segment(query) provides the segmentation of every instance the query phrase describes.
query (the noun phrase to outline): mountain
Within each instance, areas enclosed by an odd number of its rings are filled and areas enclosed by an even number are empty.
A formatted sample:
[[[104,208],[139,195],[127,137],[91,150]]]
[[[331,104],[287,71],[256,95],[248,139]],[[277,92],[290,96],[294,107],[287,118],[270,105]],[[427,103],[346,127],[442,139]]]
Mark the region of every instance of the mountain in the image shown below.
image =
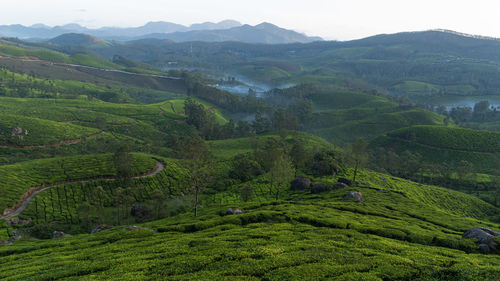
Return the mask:
[[[184,32],[178,32],[167,34],[149,34],[141,37],[146,38],[153,38],[170,39],[177,42],[199,41],[212,42],[235,41],[248,43],[267,44],[309,43],[315,41],[321,41],[322,39],[318,37],[309,37],[303,34],[290,30],[284,29],[269,23],[262,23],[255,26],[246,25],[235,27],[229,29],[211,30],[200,30]]]
[[[54,38],[48,41],[50,43],[55,45],[64,46],[89,46],[87,47],[103,44],[108,44],[108,42],[99,38],[87,34],[71,33],[67,33]]]
[[[69,24],[50,28],[42,24],[37,24],[30,27],[19,25],[0,26],[0,34],[7,37],[15,37],[23,39],[35,39],[42,41],[65,34],[72,33],[82,33],[107,40],[129,41],[146,38],[169,39],[180,42],[193,41],[221,42],[224,41],[236,41],[250,43],[280,44],[287,43],[305,43],[322,40],[320,37],[309,37],[291,30],[284,29],[269,23],[263,23],[255,26],[245,25],[233,20],[226,20],[218,23],[206,22],[188,26],[167,22],[150,22],[143,26],[130,28],[109,27],[105,27],[97,29],[91,29],[75,24]]]
[[[67,33],[84,33],[107,39],[122,40],[126,40],[131,38],[143,36],[147,34],[183,32],[195,30],[205,30],[226,29],[241,26],[241,23],[233,20],[227,20],[217,23],[207,22],[186,26],[174,23],[161,21],[148,23],[143,26],[127,28],[113,27],[104,27],[97,29],[90,29],[75,23],[72,23],[60,26],[50,27],[41,23],[30,26],[16,25],[4,25],[0,26],[0,34],[7,37],[15,37],[23,39],[29,39],[33,38],[40,39],[49,39]]]
[[[191,30],[213,30],[224,29],[228,29],[241,26],[242,25],[240,22],[232,20],[225,20],[218,23],[207,22],[198,24],[193,24],[188,28]]]

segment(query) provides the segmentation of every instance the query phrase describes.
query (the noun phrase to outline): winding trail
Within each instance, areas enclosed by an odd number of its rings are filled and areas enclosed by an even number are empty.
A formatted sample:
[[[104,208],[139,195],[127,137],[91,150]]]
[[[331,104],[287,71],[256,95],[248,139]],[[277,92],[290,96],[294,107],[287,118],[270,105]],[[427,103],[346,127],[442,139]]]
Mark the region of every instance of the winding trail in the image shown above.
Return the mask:
[[[139,73],[122,70],[114,69],[103,68],[91,66],[76,64],[60,62],[55,62],[44,60],[34,57],[10,57],[0,56],[0,59],[8,59],[26,62],[41,62],[46,63],[51,65],[68,66],[66,67],[81,68],[90,69],[99,71],[120,73],[128,75],[148,77],[161,78],[166,79],[177,80],[181,80],[181,78],[164,75],[147,73]]]
[[[51,188],[57,186],[70,183],[82,183],[89,182],[95,180],[115,180],[115,177],[96,177],[92,178],[76,180],[71,180],[58,182],[51,184],[36,187],[32,187],[22,195],[20,200],[13,206],[4,210],[3,215],[0,215],[0,219],[8,219],[16,216],[22,213],[27,207],[30,202],[35,196],[41,192]],[[145,178],[153,176],[163,171],[165,167],[163,163],[158,160],[155,166],[152,171],[133,177],[134,178]]]

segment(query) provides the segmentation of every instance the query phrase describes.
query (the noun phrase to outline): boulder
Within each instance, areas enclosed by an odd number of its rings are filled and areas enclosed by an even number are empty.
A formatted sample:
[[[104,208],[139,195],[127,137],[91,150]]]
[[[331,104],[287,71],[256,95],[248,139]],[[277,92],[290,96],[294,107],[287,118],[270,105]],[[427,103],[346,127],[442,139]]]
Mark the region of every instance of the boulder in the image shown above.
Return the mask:
[[[13,128],[11,132],[11,136],[14,136],[19,135],[23,133],[23,129],[19,127],[14,127],[16,128]]]
[[[241,209],[235,209],[234,212],[234,214],[241,214],[245,213],[245,211]]]
[[[349,188],[349,186],[343,183],[337,182],[336,184],[335,182],[334,188],[339,189],[345,188]]]
[[[226,215],[231,215],[242,214],[246,212],[242,209],[235,209],[229,208],[226,212],[225,216]]]
[[[322,184],[315,184],[311,189],[311,193],[316,194],[321,193],[327,191],[327,188]]]
[[[360,202],[364,202],[364,199],[361,193],[359,192],[350,192],[350,193],[345,196],[344,196],[343,200],[355,199],[356,200]]]
[[[146,228],[138,226],[131,226],[125,229],[127,231],[133,231],[146,230]]]
[[[25,226],[32,223],[32,219],[30,217],[28,220],[24,220],[16,218],[13,219],[9,221],[6,221],[7,226]]]
[[[130,212],[132,216],[137,217],[137,221],[139,222],[143,222],[151,218],[153,218],[153,213],[151,209],[146,206],[142,205],[133,205]]]
[[[371,185],[367,182],[361,181],[356,181],[356,185],[363,186],[369,186]]]
[[[291,180],[291,185],[290,189],[293,190],[306,190],[310,188],[311,183],[310,179],[306,178],[298,177],[300,178],[297,178],[292,181]]]
[[[94,234],[105,230],[113,228],[113,226],[102,224],[104,225],[100,225],[92,230],[90,234]]]
[[[68,237],[72,235],[68,234],[67,234],[63,232],[55,231],[54,231],[51,236],[51,239],[54,239]]]
[[[337,182],[339,183],[343,183],[349,186],[353,185],[352,184],[351,180],[350,180],[346,178],[341,177],[339,178],[338,178]]]
[[[494,240],[494,238],[500,236],[500,232],[497,232],[487,228],[479,227],[477,228],[473,228],[466,231],[462,236],[463,238],[468,239],[476,239],[478,243],[479,248],[482,253],[488,254],[497,251],[497,245]]]

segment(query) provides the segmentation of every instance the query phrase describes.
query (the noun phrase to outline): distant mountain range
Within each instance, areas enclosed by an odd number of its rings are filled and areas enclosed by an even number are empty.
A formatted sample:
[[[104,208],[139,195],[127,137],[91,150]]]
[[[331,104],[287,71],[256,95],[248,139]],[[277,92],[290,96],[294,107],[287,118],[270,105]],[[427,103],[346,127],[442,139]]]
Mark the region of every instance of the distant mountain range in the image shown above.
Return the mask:
[[[186,26],[174,23],[166,22],[150,22],[143,26],[128,28],[106,27],[95,29],[90,29],[74,23],[61,26],[51,27],[41,24],[36,24],[28,27],[21,25],[6,25],[0,26],[0,36],[5,37],[16,37],[24,40],[29,39],[33,41],[45,41],[65,34],[76,33],[85,34],[105,40],[128,41],[147,38],[166,39],[170,39],[177,42],[196,41],[218,42],[227,41],[236,41],[250,43],[279,44],[294,43],[305,43],[323,40],[319,37],[309,37],[303,34],[290,30],[284,29],[269,23],[263,23],[255,26],[245,25],[233,20],[226,20],[217,23],[207,22]],[[64,46],[69,42],[66,39]]]

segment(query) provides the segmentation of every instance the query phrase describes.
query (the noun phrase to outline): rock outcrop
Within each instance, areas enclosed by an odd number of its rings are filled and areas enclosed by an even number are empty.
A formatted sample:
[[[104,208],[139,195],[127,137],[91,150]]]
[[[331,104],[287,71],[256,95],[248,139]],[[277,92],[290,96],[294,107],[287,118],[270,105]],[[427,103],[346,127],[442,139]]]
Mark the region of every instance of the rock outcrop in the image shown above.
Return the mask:
[[[342,183],[346,185],[351,186],[352,184],[351,180],[350,180],[346,178],[341,177],[339,178],[338,178],[337,182],[340,183]]]
[[[226,215],[233,215],[242,214],[246,212],[242,209],[234,209],[230,208],[226,211]]]
[[[100,225],[93,229],[90,234],[94,234],[99,232],[113,228],[113,226],[102,224],[104,225]]]
[[[68,237],[72,235],[69,234],[65,234],[67,233],[56,231],[55,230],[52,234],[51,239],[54,239]]]
[[[306,190],[310,188],[311,183],[310,179],[306,178],[298,177],[300,178],[297,178],[292,181],[291,180],[291,185],[290,189],[293,190]]]
[[[321,193],[327,191],[327,188],[322,184],[315,184],[311,189],[311,193],[316,194]]]
[[[355,199],[356,200],[360,202],[364,202],[364,199],[361,193],[359,192],[350,192],[350,193],[345,196],[344,196],[343,200]]]
[[[500,233],[487,228],[480,227],[476,228],[473,228],[466,231],[462,236],[463,238],[470,239],[476,239],[479,247],[482,253],[488,254],[493,253],[498,251],[497,244],[494,240],[495,237],[499,237]]]

